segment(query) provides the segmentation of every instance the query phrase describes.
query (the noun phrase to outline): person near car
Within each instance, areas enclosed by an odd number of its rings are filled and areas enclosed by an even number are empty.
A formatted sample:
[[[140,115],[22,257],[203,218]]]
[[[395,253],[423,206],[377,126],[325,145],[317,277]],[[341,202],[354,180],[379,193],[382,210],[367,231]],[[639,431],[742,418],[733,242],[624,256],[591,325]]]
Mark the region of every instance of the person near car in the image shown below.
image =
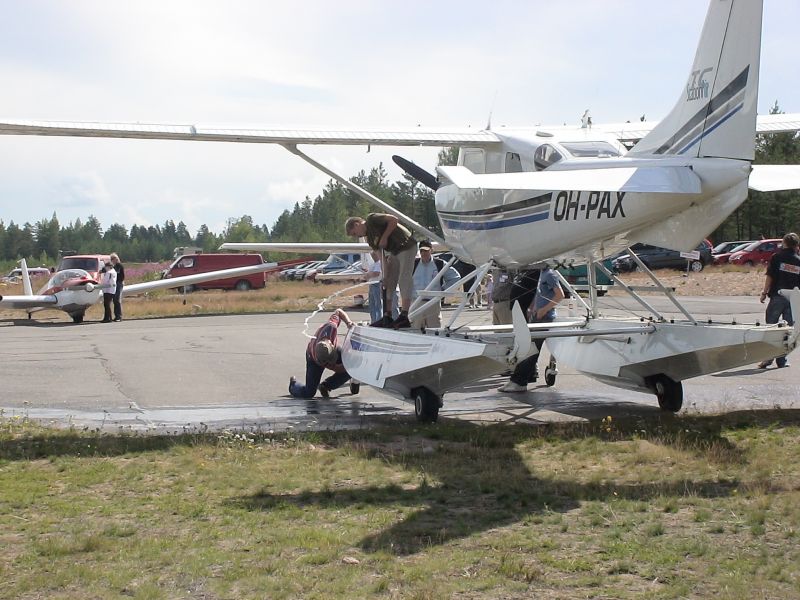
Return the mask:
[[[307,346],[305,355],[306,361],[306,372],[304,384],[300,384],[294,376],[290,377],[289,386],[290,396],[308,399],[313,398],[317,391],[325,398],[329,397],[331,391],[341,386],[350,380],[350,376],[346,371],[342,362],[341,352],[338,343],[338,328],[343,321],[349,330],[353,326],[353,322],[344,310],[338,309],[331,314],[326,323],[319,327]],[[326,368],[332,370],[333,374],[320,383],[323,374]]]
[[[417,251],[416,243],[409,230],[393,215],[380,213],[370,213],[366,219],[359,217],[349,217],[345,224],[346,235],[356,237],[365,237],[370,247],[374,250],[383,252],[382,268],[385,288],[387,292],[383,308],[384,316],[372,326],[400,328],[409,328],[408,311],[412,302],[413,286],[412,272]],[[400,286],[401,311],[397,319],[391,319],[392,301],[389,291]]]
[[[103,266],[101,273],[100,287],[103,293],[104,316],[101,322],[106,323],[112,322],[112,313],[111,308],[117,286],[117,274],[110,261]]]
[[[122,320],[122,313],[121,298],[125,276],[124,267],[117,253],[112,253],[110,256],[110,261],[116,273],[116,289],[113,300],[114,314],[114,321],[118,322]]]
[[[556,307],[565,295],[554,270],[547,266],[540,272],[535,295],[529,311],[529,322],[536,323],[548,323],[554,321],[556,317]],[[528,384],[536,381],[538,375],[537,370],[538,357],[544,341],[543,337],[533,341],[538,352],[524,359],[517,364],[508,382],[497,390],[506,393],[510,392],[514,393],[527,391]]]
[[[414,287],[413,298],[417,298],[431,283],[446,266],[444,260],[432,257],[432,245],[430,241],[424,240],[418,244],[420,257],[415,260],[412,276]],[[421,314],[415,316],[410,325],[414,328],[441,328],[441,298],[428,298]],[[444,291],[458,282],[461,278],[457,271],[451,266],[446,269],[439,281],[439,290]]]
[[[792,326],[794,322],[789,298],[780,294],[779,290],[790,290],[800,286],[800,258],[797,253],[800,246],[800,237],[795,233],[788,233],[783,237],[781,249],[771,258],[766,273],[764,286],[760,295],[760,302],[764,303],[769,298],[766,310],[766,324],[777,324],[781,318]],[[778,369],[788,366],[786,355],[775,358]],[[765,369],[774,362],[770,359],[759,363],[758,368]]]

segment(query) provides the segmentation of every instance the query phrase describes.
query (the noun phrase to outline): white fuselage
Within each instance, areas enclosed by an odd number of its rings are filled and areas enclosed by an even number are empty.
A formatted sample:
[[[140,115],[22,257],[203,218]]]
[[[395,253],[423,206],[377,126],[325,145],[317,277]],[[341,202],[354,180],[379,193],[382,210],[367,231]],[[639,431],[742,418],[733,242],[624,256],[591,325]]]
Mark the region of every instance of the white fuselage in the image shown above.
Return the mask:
[[[688,167],[699,177],[702,186],[700,194],[686,194],[556,190],[539,190],[460,188],[447,182],[436,191],[436,206],[446,241],[460,257],[474,264],[481,264],[493,260],[502,266],[517,268],[543,261],[569,262],[601,259],[634,243],[642,241],[681,250],[691,250],[746,198],[750,162],[737,160],[673,156],[661,158],[628,158],[624,156],[576,158],[569,155],[564,143],[555,138],[523,137],[518,135],[505,137],[502,149],[483,151],[483,173],[504,172],[502,167],[511,164],[520,172],[540,170],[559,171],[641,167]],[[550,165],[524,158],[537,156],[545,145],[562,156]],[[481,169],[480,161],[464,155],[463,150],[459,163],[472,169]],[[612,144],[611,140],[596,136],[601,141]],[[503,158],[514,155],[516,163]]]

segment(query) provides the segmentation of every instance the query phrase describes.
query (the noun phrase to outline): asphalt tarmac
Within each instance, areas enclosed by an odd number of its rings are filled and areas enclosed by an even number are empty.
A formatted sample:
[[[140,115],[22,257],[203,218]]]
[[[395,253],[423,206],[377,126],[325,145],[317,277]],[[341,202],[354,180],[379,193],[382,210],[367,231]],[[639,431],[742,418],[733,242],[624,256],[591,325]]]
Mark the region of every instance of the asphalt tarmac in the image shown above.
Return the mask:
[[[358,395],[351,395],[347,387],[334,391],[331,399],[296,400],[288,395],[288,376],[305,376],[303,323],[309,314],[291,314],[202,316],[125,321],[107,324],[89,322],[79,325],[45,320],[0,320],[0,413],[3,418],[30,418],[61,426],[165,432],[212,429],[281,430],[361,428],[389,421],[413,422],[412,404],[363,385]],[[439,419],[453,418],[477,422],[525,422],[530,423],[658,414],[655,396],[606,386],[561,366],[555,386],[548,389],[541,380],[523,394],[500,394],[497,389],[506,379],[499,376],[476,382],[446,394]],[[754,409],[800,408],[800,361],[794,368],[759,370],[755,365],[684,381],[684,413],[715,413]],[[698,319],[742,323],[763,321],[763,306],[753,297],[680,298]],[[613,295],[601,300],[605,314],[644,313],[629,299]],[[459,321],[472,324],[491,323],[488,310],[466,310]],[[651,302],[668,316],[678,314],[660,297]],[[310,333],[328,316],[325,312],[311,320]],[[354,320],[368,320],[366,312],[352,311]]]

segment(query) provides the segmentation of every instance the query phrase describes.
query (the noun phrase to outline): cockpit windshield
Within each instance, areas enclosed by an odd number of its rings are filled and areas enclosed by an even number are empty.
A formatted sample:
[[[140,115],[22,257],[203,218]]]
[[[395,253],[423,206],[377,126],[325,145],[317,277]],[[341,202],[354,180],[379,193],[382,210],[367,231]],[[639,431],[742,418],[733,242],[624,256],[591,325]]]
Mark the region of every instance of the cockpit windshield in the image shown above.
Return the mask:
[[[52,277],[48,283],[48,287],[52,288],[55,287],[62,287],[67,280],[74,279],[86,279],[90,278],[88,273],[86,271],[78,269],[69,269],[67,270],[59,271]]]
[[[577,142],[561,142],[561,146],[569,152],[572,156],[577,158],[590,157],[602,158],[613,157],[617,157],[621,155],[619,151],[610,143],[603,141],[581,141]]]

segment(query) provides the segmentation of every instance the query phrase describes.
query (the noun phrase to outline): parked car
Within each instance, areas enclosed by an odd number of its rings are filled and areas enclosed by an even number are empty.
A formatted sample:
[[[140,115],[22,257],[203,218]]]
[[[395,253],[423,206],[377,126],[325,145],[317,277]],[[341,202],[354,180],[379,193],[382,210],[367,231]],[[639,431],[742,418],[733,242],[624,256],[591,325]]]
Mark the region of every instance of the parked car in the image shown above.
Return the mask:
[[[759,264],[768,263],[771,258],[781,248],[782,239],[777,238],[775,239],[768,239],[756,241],[731,255],[728,262],[732,264],[749,266],[753,266]]]
[[[694,272],[698,272],[712,262],[711,243],[704,239],[694,250],[699,252],[699,259],[689,259],[682,257],[679,251],[642,244],[636,244],[631,248],[642,262],[650,269],[669,268],[684,269],[688,268]],[[612,261],[612,265],[615,271],[623,273],[637,270],[638,265],[629,254],[623,254]]]
[[[355,283],[364,281],[366,273],[362,268],[360,260],[352,265],[341,269],[327,272],[315,273],[314,281],[322,283]]]
[[[61,271],[73,269],[80,269],[85,271],[95,280],[99,282],[100,278],[100,272],[103,267],[110,259],[110,255],[95,255],[72,255],[63,257],[60,262],[56,270]]]
[[[22,270],[20,267],[13,269],[4,277],[0,278],[0,282],[7,283],[19,283],[22,279]],[[44,276],[48,276],[51,274],[50,269],[43,267],[28,267],[27,270],[28,274],[31,279]]]
[[[558,270],[575,290],[580,293],[589,291],[588,280],[588,269],[586,264],[568,267],[560,267]],[[595,268],[595,280],[597,295],[603,297],[614,284],[614,281],[597,268]],[[606,269],[613,270],[612,259],[606,259],[602,263]]]
[[[353,265],[352,264],[335,255],[331,255],[326,261],[312,269],[306,274],[306,278],[312,281],[316,281],[316,276],[336,272],[349,267]]]
[[[717,265],[729,263],[729,259],[732,254],[743,249],[754,242],[752,240],[739,243],[737,242],[727,242],[719,246],[724,246],[728,249],[718,253],[713,253],[713,264]],[[737,244],[734,246],[730,247],[729,244]]]
[[[305,279],[306,275],[325,262],[323,261],[312,261],[299,265],[294,268],[288,269],[283,272],[282,275],[286,280],[301,280]]]
[[[176,259],[165,272],[164,278],[177,277],[225,269],[263,264],[263,257],[259,254],[221,253],[219,254],[194,254],[184,255]],[[195,284],[185,287],[184,291],[188,292],[198,289],[235,289],[241,291],[264,288],[266,284],[265,273],[261,272],[231,278],[219,279]]]
[[[741,240],[739,241],[733,241],[723,242],[719,244],[712,249],[712,255],[716,255],[725,253],[729,253],[733,252],[735,247],[751,243],[756,240]]]

